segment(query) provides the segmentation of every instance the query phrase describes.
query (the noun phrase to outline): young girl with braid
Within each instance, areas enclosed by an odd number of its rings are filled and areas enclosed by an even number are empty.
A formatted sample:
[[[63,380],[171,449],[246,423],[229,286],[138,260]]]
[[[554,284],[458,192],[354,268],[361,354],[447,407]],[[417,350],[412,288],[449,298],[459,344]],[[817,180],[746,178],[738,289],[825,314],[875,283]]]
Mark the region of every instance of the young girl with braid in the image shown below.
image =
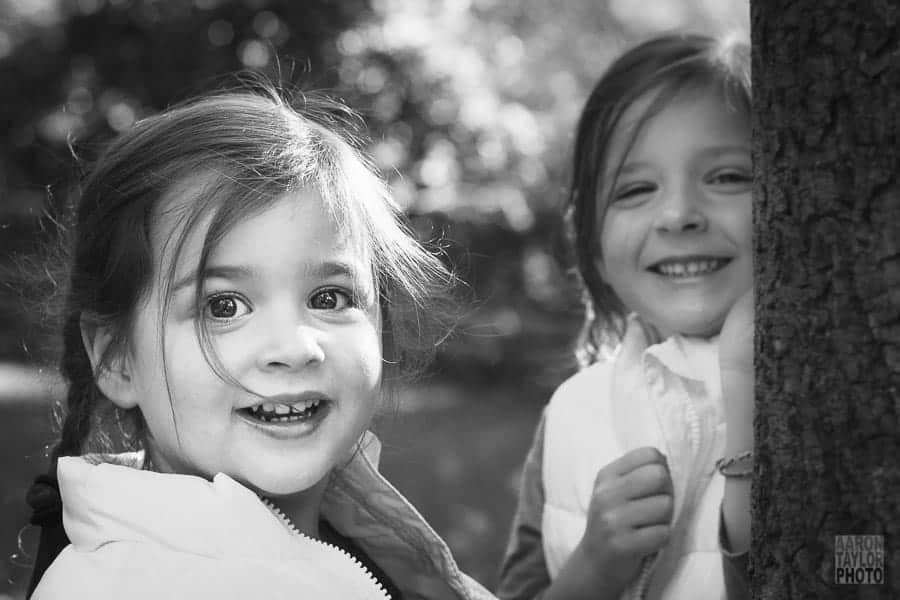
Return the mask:
[[[39,478],[29,496],[43,530],[32,586],[34,599],[175,598],[414,598],[471,599],[492,597],[459,571],[446,546],[412,506],[377,471],[378,442],[366,429],[389,385],[407,374],[443,333],[425,324],[435,315],[436,292],[451,280],[439,261],[411,238],[384,186],[344,133],[347,109],[331,101],[301,95],[293,102],[266,86],[203,96],[136,123],[107,147],[83,183],[73,221],[64,314],[61,370],[69,385],[65,419],[50,475]]]
[[[639,45],[617,59],[596,85],[585,106],[576,133],[573,182],[568,200],[567,231],[585,301],[586,319],[578,351],[583,368],[556,391],[544,413],[524,469],[520,501],[497,595],[504,599],[618,598],[707,599],[738,598],[746,593],[745,553],[748,547],[753,395],[752,340],[753,335],[749,47],[735,39],[719,40],[697,35],[665,35]]]

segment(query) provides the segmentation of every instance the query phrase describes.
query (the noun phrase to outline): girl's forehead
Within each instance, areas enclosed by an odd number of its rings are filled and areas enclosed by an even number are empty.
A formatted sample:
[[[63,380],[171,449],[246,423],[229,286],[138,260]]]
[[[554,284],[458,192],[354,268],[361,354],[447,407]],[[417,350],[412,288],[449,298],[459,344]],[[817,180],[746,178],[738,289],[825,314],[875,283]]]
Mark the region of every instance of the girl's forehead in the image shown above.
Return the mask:
[[[190,246],[196,245],[198,238],[201,243],[212,221],[214,214],[209,196],[217,181],[209,172],[195,176],[186,177],[172,183],[160,197],[153,210],[150,235],[154,256],[158,265],[164,266],[170,264],[174,256],[183,257]]]
[[[208,226],[209,216],[199,214],[208,211],[201,210],[201,204],[211,204],[208,199],[214,189],[219,186],[222,175],[211,171],[185,176],[174,181],[164,189],[154,207],[151,221],[154,233],[165,234],[174,230],[187,226],[192,217],[200,216],[206,219]]]
[[[608,157],[620,155],[626,148],[628,141],[636,135],[640,133],[639,129],[645,128],[648,120],[652,117],[651,110],[659,110],[662,99],[659,91],[648,91],[637,98],[623,109],[611,132],[607,152]],[[667,102],[675,101],[672,99]]]
[[[317,256],[323,252],[341,256],[365,270],[369,270],[369,254],[360,232],[354,232],[354,222],[337,216],[319,192],[309,187],[268,196],[260,195],[245,198],[231,186],[222,186],[220,181],[209,177],[196,181],[184,182],[174,186],[160,204],[152,236],[157,263],[163,276],[174,267],[176,279],[199,267],[205,250],[207,263],[211,262],[252,260],[254,255],[259,261],[266,250],[276,251],[285,246],[295,246],[302,260],[307,255]]]
[[[633,147],[638,144],[653,130],[658,141],[664,141],[669,133],[689,123],[695,125],[691,131],[682,132],[682,136],[689,134],[699,142],[703,140],[711,142],[725,131],[729,137],[746,137],[749,144],[749,117],[730,103],[722,92],[711,86],[679,90],[673,94],[664,89],[651,90],[640,96],[624,109],[610,135],[606,153],[607,170],[615,171],[622,161],[626,160]],[[660,122],[672,130],[659,131]]]

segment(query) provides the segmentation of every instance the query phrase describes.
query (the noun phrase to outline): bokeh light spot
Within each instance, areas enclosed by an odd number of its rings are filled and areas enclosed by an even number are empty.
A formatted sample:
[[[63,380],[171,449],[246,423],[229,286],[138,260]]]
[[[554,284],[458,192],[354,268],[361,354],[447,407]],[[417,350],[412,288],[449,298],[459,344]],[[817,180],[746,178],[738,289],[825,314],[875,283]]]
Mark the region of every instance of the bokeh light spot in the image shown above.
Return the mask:
[[[223,19],[220,19],[213,22],[209,25],[207,33],[210,43],[214,46],[220,47],[231,43],[234,37],[234,29],[230,22]]]
[[[402,166],[408,155],[405,145],[399,140],[392,138],[388,138],[373,145],[370,152],[378,167],[382,170],[390,170],[397,169]]]
[[[12,50],[13,45],[12,40],[10,36],[6,31],[0,30],[0,59],[4,58],[10,54]]]
[[[402,97],[397,92],[385,92],[376,96],[372,109],[373,116],[381,122],[386,123],[395,119],[399,113],[402,107]]]
[[[427,106],[427,115],[428,121],[434,125],[443,125],[448,124],[456,117],[457,111],[456,103],[448,98],[445,97],[441,98],[437,98]]]
[[[124,102],[116,102],[108,108],[106,115],[107,121],[111,128],[120,132],[129,128],[134,122],[136,117],[134,109]]]
[[[86,88],[80,85],[69,92],[66,104],[66,108],[71,112],[79,115],[83,115],[89,112],[93,106],[93,94]]]
[[[356,31],[351,30],[341,34],[337,40],[337,47],[340,53],[346,56],[352,56],[360,54],[364,49],[365,47],[362,36]]]
[[[507,151],[505,145],[497,137],[489,136],[482,139],[478,145],[477,150],[481,163],[486,170],[491,171],[496,171],[501,169],[506,166],[507,158]]]
[[[29,22],[35,25],[46,27],[57,24],[62,20],[62,14],[59,4],[56,0],[6,0],[6,5],[4,12],[5,21],[11,15],[15,18]]]
[[[253,29],[260,37],[267,38],[272,38],[277,36],[282,25],[280,20],[272,11],[262,11],[255,16],[253,20]]]
[[[77,133],[83,125],[83,121],[81,116],[58,110],[44,117],[38,124],[39,131],[42,137],[47,140],[58,143],[65,141],[69,136]]]
[[[251,40],[242,44],[238,51],[238,55],[242,63],[249,68],[261,68],[266,66],[269,62],[271,55],[267,46],[262,42],[258,40]]]
[[[377,66],[370,66],[361,71],[358,81],[358,88],[365,93],[374,94],[379,92],[383,89],[387,79],[387,75],[385,74],[384,70]]]

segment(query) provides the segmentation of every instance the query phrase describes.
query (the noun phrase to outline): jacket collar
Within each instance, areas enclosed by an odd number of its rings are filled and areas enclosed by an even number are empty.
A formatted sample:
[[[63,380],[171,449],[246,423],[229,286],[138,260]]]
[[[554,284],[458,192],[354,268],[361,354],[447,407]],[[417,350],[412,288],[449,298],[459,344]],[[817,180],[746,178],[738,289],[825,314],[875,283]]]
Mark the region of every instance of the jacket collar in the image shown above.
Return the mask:
[[[667,371],[683,379],[694,381],[706,385],[710,394],[715,397],[720,395],[720,378],[718,356],[718,336],[708,339],[676,335],[670,337],[659,343],[648,347],[643,354],[642,361],[645,368],[655,364],[661,366]]]
[[[315,561],[318,566],[322,558],[316,543],[299,543],[297,538],[253,492],[223,473],[209,481],[197,476],[158,473],[139,469],[144,463],[143,452],[112,455],[60,458],[58,472],[66,531],[76,549],[88,551],[115,540],[142,541],[201,556],[277,560],[297,559]],[[374,435],[366,431],[348,464],[334,470],[323,499],[322,513],[335,529],[356,541],[370,555],[406,595],[445,599],[490,597],[476,582],[461,574],[446,545],[404,497],[376,471],[380,445]]]
[[[112,541],[147,542],[206,557],[278,558],[292,545],[291,536],[254,493],[226,475],[218,474],[211,482],[196,476],[158,473],[133,468],[143,462],[143,452],[117,455],[60,458],[58,469],[59,486],[63,502],[63,522],[72,544],[79,550],[90,551]]]

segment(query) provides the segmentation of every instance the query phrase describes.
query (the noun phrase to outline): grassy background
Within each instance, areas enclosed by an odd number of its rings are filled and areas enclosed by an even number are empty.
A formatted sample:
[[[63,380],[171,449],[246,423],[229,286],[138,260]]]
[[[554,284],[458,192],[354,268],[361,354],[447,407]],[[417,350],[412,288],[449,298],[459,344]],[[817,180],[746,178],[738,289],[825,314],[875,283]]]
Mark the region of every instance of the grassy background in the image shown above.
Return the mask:
[[[449,544],[462,569],[487,586],[493,587],[515,506],[519,471],[548,390],[525,382],[463,384],[434,381],[402,392],[397,408],[380,417],[374,427],[383,442],[381,471],[405,494]],[[16,541],[21,530],[25,549],[33,551],[38,532],[25,527],[29,513],[23,496],[33,476],[46,468],[43,449],[52,438],[50,404],[45,393],[29,377],[30,371],[0,365],[0,450],[3,478],[0,512],[0,600],[21,598],[29,576],[28,559],[20,556]]]

